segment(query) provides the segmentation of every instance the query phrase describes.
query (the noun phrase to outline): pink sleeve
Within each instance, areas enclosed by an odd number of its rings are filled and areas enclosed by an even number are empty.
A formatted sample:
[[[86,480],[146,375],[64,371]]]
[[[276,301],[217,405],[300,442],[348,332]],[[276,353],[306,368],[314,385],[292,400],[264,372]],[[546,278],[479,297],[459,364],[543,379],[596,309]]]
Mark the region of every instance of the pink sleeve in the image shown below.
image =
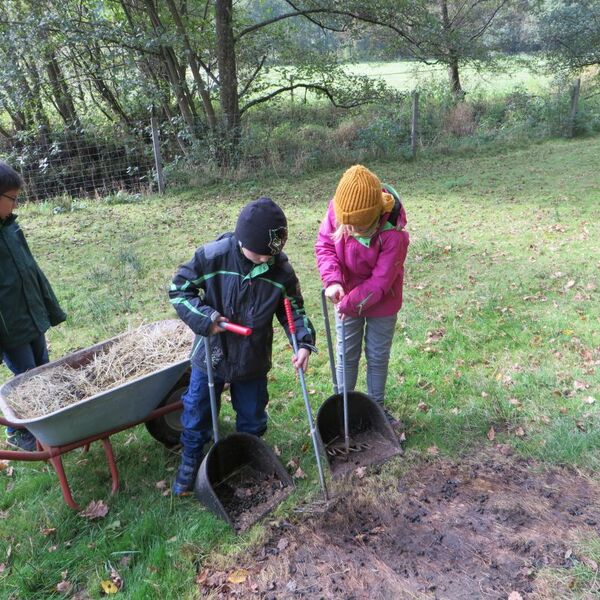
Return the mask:
[[[340,311],[350,316],[360,316],[364,310],[378,303],[389,292],[397,278],[403,276],[403,270],[408,248],[408,233],[403,231],[391,231],[381,236],[382,246],[376,265],[370,277],[354,288],[344,296],[340,303]]]
[[[335,230],[335,222],[334,211],[330,202],[328,210],[320,226],[315,247],[315,251],[318,269],[324,286],[326,287],[334,283],[343,283],[343,278],[342,271],[335,245],[331,236]]]

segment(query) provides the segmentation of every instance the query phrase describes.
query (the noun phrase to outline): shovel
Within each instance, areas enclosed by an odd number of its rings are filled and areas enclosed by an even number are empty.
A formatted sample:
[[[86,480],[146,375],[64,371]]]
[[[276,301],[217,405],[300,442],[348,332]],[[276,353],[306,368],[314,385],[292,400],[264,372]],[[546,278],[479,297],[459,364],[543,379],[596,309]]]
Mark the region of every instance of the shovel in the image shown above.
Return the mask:
[[[207,335],[204,339],[214,442],[201,464],[195,482],[194,491],[198,500],[218,517],[224,520],[237,532],[244,531],[264,516],[290,495],[293,490],[293,480],[269,446],[259,438],[247,433],[235,433],[223,438],[219,438],[217,400],[215,391],[210,339]],[[225,322],[220,324],[229,331],[243,335],[251,335],[251,329]]]
[[[316,434],[315,425],[309,400],[307,390],[303,369],[297,367],[297,371],[300,382],[311,436],[313,445],[320,483],[323,493],[325,501],[328,501],[328,494],[323,473],[320,456],[318,439]],[[293,347],[294,355],[298,355],[298,347],[295,324],[293,317],[291,304],[289,299],[285,297],[284,302],[285,310]]]
[[[389,423],[381,406],[364,393],[347,390],[346,372],[345,321],[341,320],[341,349],[342,393],[339,392],[334,359],[334,353],[326,297],[323,289],[321,298],[334,394],[325,400],[317,414],[317,430],[326,453],[332,476],[336,478],[351,472],[358,467],[385,462],[394,456],[402,453],[401,446],[393,429]]]

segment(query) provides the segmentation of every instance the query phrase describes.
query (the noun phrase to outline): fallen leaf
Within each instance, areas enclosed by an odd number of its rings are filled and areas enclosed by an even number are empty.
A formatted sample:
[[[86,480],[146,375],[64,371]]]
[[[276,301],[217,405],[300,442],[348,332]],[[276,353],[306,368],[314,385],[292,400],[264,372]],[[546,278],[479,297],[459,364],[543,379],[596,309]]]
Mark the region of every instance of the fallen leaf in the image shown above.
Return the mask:
[[[421,402],[418,403],[417,408],[420,411],[425,413],[428,412],[429,408],[428,404],[425,404],[427,403],[421,401]]]
[[[41,530],[42,535],[46,536],[46,537],[56,532],[56,528],[45,528]]]
[[[280,539],[277,545],[278,550],[281,551],[285,550],[288,547],[289,543],[288,539],[284,537]]]
[[[508,401],[511,406],[519,407],[521,406],[521,402],[516,398],[510,398]]]
[[[63,580],[57,584],[56,587],[56,591],[62,594],[67,594],[71,592],[73,587],[72,583],[66,580]]]
[[[201,571],[201,572],[197,574],[196,579],[196,583],[199,584],[203,584],[207,579],[209,575],[210,571],[206,568]]]
[[[113,568],[110,572],[110,579],[116,587],[120,590],[122,589],[123,585],[123,580],[120,574],[114,569]]]
[[[539,418],[541,422],[545,424],[549,424],[551,421],[552,420],[548,417],[544,415],[541,415]]]
[[[522,600],[522,596],[519,592],[515,591],[513,591],[509,594],[508,599],[509,600]]]
[[[91,501],[86,508],[82,511],[78,513],[78,515],[91,520],[99,518],[104,518],[109,510],[108,506],[101,500],[97,501]]]
[[[595,403],[595,398],[591,396],[587,396],[583,401],[585,403],[591,405]]]
[[[433,455],[437,455],[439,454],[439,450],[437,446],[433,445],[429,447],[426,450],[428,454]]]
[[[160,490],[161,490],[165,489],[168,485],[168,482],[165,480],[160,480],[155,483],[155,487]]]
[[[493,426],[488,430],[487,435],[488,440],[493,441],[495,438],[495,431]]]
[[[598,565],[596,561],[590,558],[585,556],[581,556],[580,561],[586,566],[594,571],[598,571]]]
[[[366,467],[362,466],[360,467],[358,467],[355,471],[356,476],[360,479],[364,478],[364,477],[366,473]]]
[[[498,450],[498,452],[504,456],[510,456],[513,454],[513,450],[511,446],[507,444],[498,444],[494,447]]]
[[[514,431],[514,435],[516,435],[518,437],[523,437],[525,436],[525,432],[523,428],[519,426]]]
[[[564,287],[565,290],[567,290],[573,287],[575,284],[576,283],[575,280],[569,280],[565,286]]]
[[[0,563],[0,574],[2,574],[6,571],[6,567],[7,568],[5,563]]]
[[[574,379],[573,385],[573,389],[577,391],[582,390],[589,388],[589,384],[586,383],[581,381],[575,380]]]
[[[112,581],[108,580],[105,580],[101,581],[101,586],[103,593],[108,594],[115,594],[119,592],[119,589]]]
[[[273,448],[273,450],[276,456],[281,456],[281,451],[277,445],[276,444]]]
[[[580,420],[577,420],[576,422],[576,426],[580,431],[585,432],[586,432],[586,428],[584,422]]]
[[[484,398],[490,397],[489,396],[489,394],[487,392],[483,391],[481,393],[481,397]]]
[[[559,412],[564,415],[568,414],[568,409],[565,407],[561,407],[560,409],[559,407]]]
[[[306,478],[306,474],[304,472],[301,467],[298,467],[295,473],[294,472],[294,477],[298,479],[302,479]]]
[[[570,558],[572,554],[572,549],[568,549],[565,553],[564,557],[565,559],[566,560]]]
[[[234,584],[239,584],[245,582],[249,574],[249,572],[245,569],[237,569],[228,576],[227,581]]]
[[[10,463],[10,461],[6,460],[0,460],[0,472],[8,468]]]
[[[288,467],[294,469],[298,468],[299,464],[299,459],[297,458],[291,458],[286,465]]]

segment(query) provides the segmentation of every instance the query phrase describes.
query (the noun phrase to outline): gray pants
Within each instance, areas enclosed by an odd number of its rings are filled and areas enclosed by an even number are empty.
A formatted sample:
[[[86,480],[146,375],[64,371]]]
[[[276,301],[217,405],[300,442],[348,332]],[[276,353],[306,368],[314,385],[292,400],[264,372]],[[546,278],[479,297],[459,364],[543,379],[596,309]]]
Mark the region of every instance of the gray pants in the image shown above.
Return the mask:
[[[385,395],[385,391],[391,347],[395,330],[397,314],[386,317],[345,317],[346,345],[346,380],[348,391],[353,391],[356,386],[363,336],[365,340],[365,353],[367,364],[367,384],[368,394],[371,399],[383,404]],[[336,313],[337,355],[337,377],[339,390],[342,394],[342,376],[341,321]]]

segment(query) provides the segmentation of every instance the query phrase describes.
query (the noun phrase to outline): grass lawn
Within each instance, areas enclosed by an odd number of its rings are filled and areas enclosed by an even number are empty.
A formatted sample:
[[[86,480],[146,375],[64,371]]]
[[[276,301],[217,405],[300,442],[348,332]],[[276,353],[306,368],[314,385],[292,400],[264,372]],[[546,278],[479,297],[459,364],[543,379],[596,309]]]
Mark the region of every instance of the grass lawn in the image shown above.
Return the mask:
[[[599,298],[600,242],[600,137],[569,142],[553,141],[523,149],[422,158],[412,163],[385,163],[368,165],[403,194],[411,237],[405,284],[405,302],[396,329],[388,385],[389,408],[405,421],[408,453],[458,460],[499,442],[543,464],[569,465],[587,472],[598,471],[600,439],[600,305]],[[105,518],[89,522],[65,506],[52,468],[42,463],[13,462],[0,466],[0,587],[3,598],[51,598],[63,579],[84,597],[101,597],[101,584],[115,568],[126,582],[119,596],[130,598],[198,598],[196,574],[210,557],[236,555],[263,539],[266,531],[261,524],[238,538],[191,498],[175,499],[165,494],[162,482],[171,480],[179,459],[138,427],[113,437],[122,482],[119,494],[106,501],[109,479],[101,447],[93,445],[88,455],[76,450],[64,459],[76,498],[83,504],[103,497],[111,508]],[[331,393],[322,324],[319,314],[319,286],[312,249],[318,225],[341,172],[337,170],[297,179],[287,178],[195,189],[130,203],[76,202],[69,211],[55,213],[51,204],[19,207],[20,224],[70,319],[48,334],[53,358],[109,337],[141,323],[174,316],[165,294],[173,271],[199,245],[232,228],[243,203],[267,193],[283,206],[291,223],[287,250],[301,281],[307,307],[320,336],[320,354],[313,358],[307,378],[314,409]],[[290,365],[290,349],[278,327],[270,385],[270,427],[265,441],[279,449],[284,463],[297,458],[308,477],[297,481],[297,491],[275,512],[275,518],[288,518],[301,500],[318,495],[318,486],[299,386]],[[600,560],[599,537],[586,541],[589,557]],[[595,585],[592,570],[582,566],[581,589]],[[233,422],[231,407],[226,403],[222,420],[227,431]],[[0,367],[0,381],[9,378],[7,369]],[[393,476],[387,470],[372,479]]]
[[[465,91],[471,93],[482,91],[489,93],[507,93],[521,87],[531,93],[540,93],[549,86],[552,77],[541,71],[541,65],[525,55],[519,57],[507,57],[500,59],[496,66],[479,69],[469,65],[462,68],[460,72],[461,82]],[[416,88],[428,89],[433,85],[448,84],[447,68],[442,65],[428,65],[414,61],[404,60],[393,62],[378,62],[360,63],[350,66],[348,70],[354,74],[365,75],[383,80],[390,86],[401,91],[411,91]]]

